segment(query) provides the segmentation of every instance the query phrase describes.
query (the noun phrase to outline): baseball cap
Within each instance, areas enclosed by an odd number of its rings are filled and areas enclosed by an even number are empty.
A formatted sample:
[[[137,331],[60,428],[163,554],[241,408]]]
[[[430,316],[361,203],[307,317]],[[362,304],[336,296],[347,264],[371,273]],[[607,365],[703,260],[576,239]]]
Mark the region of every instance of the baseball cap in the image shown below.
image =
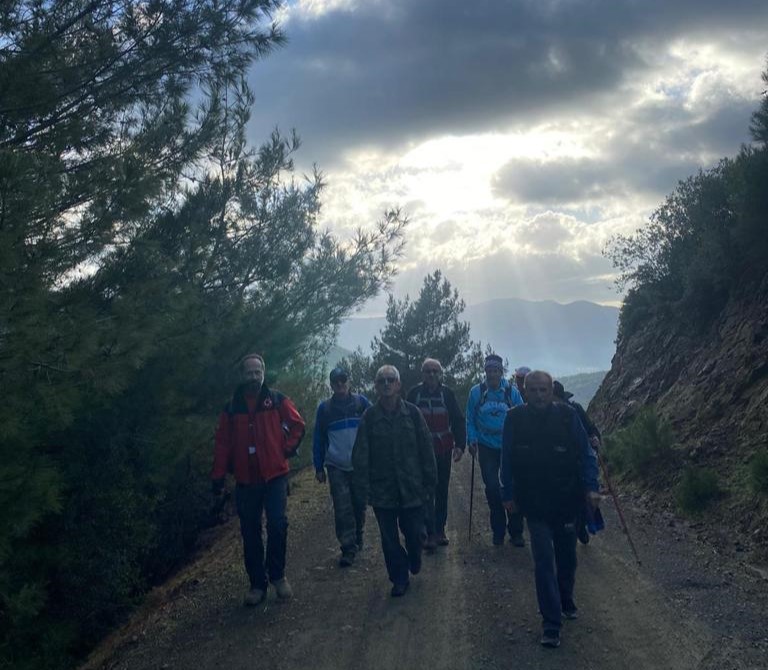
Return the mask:
[[[349,377],[348,373],[343,367],[337,367],[330,371],[330,375],[329,376],[331,384],[342,378],[346,379]]]

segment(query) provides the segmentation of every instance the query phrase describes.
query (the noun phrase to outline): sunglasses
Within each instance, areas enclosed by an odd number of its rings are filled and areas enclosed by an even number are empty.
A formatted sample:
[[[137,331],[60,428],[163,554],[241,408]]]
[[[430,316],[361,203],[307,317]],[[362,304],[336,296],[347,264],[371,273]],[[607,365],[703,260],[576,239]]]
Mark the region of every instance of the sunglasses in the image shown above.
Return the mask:
[[[398,380],[397,378],[392,376],[393,377],[380,377],[375,380],[375,383],[379,385],[389,384],[393,384],[397,382]]]
[[[424,374],[429,374],[438,375],[440,374],[440,370],[432,369],[426,369],[421,371]]]
[[[347,382],[348,378],[345,376],[341,377],[338,377],[331,383],[336,384],[342,384]]]

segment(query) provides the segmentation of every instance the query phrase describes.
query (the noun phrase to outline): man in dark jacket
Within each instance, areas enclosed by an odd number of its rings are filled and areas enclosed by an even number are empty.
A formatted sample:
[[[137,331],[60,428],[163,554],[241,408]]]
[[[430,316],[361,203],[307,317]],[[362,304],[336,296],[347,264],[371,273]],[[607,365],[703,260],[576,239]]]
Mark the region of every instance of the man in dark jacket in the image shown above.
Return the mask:
[[[222,493],[226,472],[232,473],[236,481],[235,497],[243,542],[245,566],[251,585],[244,602],[250,606],[258,605],[266,596],[268,581],[272,583],[279,598],[286,599],[292,597],[292,590],[285,576],[285,565],[288,521],[286,515],[288,458],[294,454],[304,433],[305,423],[290,399],[264,385],[265,363],[259,354],[249,354],[241,362],[242,383],[237,387],[231,400],[220,415],[215,441],[214,463],[211,475],[214,494]],[[266,513],[267,527],[266,560],[262,535],[262,513]]]
[[[434,499],[425,504],[425,521],[427,536],[424,547],[427,552],[433,552],[437,545],[444,546],[450,543],[445,533],[448,493],[452,461],[458,462],[462,457],[466,441],[465,419],[460,409],[453,391],[441,383],[443,370],[439,360],[427,357],[422,364],[423,382],[412,388],[407,395],[407,400],[417,406],[423,414],[432,436],[437,467],[437,483]]]
[[[543,621],[542,646],[559,647],[562,616],[571,620],[577,617],[577,609],[573,599],[576,564],[576,539],[575,520],[585,500],[595,508],[599,502],[597,461],[584,430],[574,410],[566,405],[553,402],[553,381],[550,374],[534,370],[526,376],[525,385],[528,400],[526,405],[514,408],[508,413],[504,423],[501,475],[503,505],[509,510],[519,510],[527,520],[535,569],[536,592]]]
[[[336,535],[341,548],[339,567],[347,567],[353,564],[357,551],[362,548],[366,507],[365,500],[359,500],[352,484],[352,451],[362,414],[371,405],[365,396],[351,393],[348,371],[338,366],[329,373],[333,396],[320,403],[317,410],[313,440],[313,460],[317,482],[324,483],[328,480],[333,504]]]
[[[377,372],[374,380],[379,401],[365,412],[359,427],[352,455],[353,479],[359,496],[372,505],[379,526],[385,562],[392,586],[391,595],[395,597],[403,596],[409,587],[409,572],[415,576],[421,569],[422,536],[423,528],[423,505],[433,497],[437,476],[432,437],[421,413],[416,407],[400,398],[401,385],[399,372],[394,366],[384,365]],[[399,528],[403,532],[405,549],[401,545]]]

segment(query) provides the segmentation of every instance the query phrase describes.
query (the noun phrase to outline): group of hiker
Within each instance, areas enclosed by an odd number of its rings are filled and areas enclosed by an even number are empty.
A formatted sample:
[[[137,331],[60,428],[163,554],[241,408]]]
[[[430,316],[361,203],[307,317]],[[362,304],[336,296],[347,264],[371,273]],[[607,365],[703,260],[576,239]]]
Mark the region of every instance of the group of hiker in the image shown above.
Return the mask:
[[[581,407],[569,401],[570,394],[546,372],[522,367],[515,370],[514,383],[505,378],[502,357],[491,353],[484,358],[484,382],[471,387],[464,415],[452,390],[444,385],[441,361],[426,357],[421,368],[423,382],[403,394],[398,368],[385,364],[375,374],[376,403],[351,391],[349,373],[339,366],[330,372],[332,396],[318,405],[313,438],[313,461],[317,482],[329,484],[340,554],[339,567],[352,566],[363,545],[367,505],[373,507],[393,598],[407,593],[411,576],[421,572],[423,551],[434,553],[437,547],[450,544],[446,531],[451,464],[461,460],[466,449],[479,465],[489,512],[493,545],[503,545],[508,534],[511,545],[524,548],[524,520],[527,526],[535,568],[535,583],[543,630],[541,645],[559,647],[562,620],[578,617],[573,595],[577,538],[588,542],[584,523],[599,507],[597,457],[600,435]],[[244,562],[250,583],[244,604],[256,605],[264,601],[270,582],[280,600],[292,597],[292,589],[285,575],[287,526],[286,503],[288,462],[305,433],[304,421],[289,398],[264,386],[265,362],[259,354],[250,354],[241,361],[242,380],[219,418],[212,475],[214,493],[221,493],[228,471],[236,479],[235,498],[243,542]],[[262,517],[266,517],[266,549],[262,534]]]

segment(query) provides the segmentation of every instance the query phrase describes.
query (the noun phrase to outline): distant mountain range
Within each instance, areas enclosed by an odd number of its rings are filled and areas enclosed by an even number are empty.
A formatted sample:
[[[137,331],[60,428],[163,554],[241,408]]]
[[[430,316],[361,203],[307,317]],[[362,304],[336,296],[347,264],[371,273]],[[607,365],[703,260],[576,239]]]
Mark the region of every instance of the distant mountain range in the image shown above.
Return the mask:
[[[511,298],[494,300],[466,307],[462,318],[470,323],[472,339],[481,341],[484,347],[489,342],[498,354],[508,359],[510,367],[526,366],[548,370],[558,376],[609,369],[614,352],[619,310],[615,307],[605,306],[585,301],[562,304],[552,301],[533,301]],[[337,341],[338,346],[352,350],[360,346],[366,352],[370,351],[370,342],[387,323],[384,317],[362,318],[351,318],[342,323]]]

